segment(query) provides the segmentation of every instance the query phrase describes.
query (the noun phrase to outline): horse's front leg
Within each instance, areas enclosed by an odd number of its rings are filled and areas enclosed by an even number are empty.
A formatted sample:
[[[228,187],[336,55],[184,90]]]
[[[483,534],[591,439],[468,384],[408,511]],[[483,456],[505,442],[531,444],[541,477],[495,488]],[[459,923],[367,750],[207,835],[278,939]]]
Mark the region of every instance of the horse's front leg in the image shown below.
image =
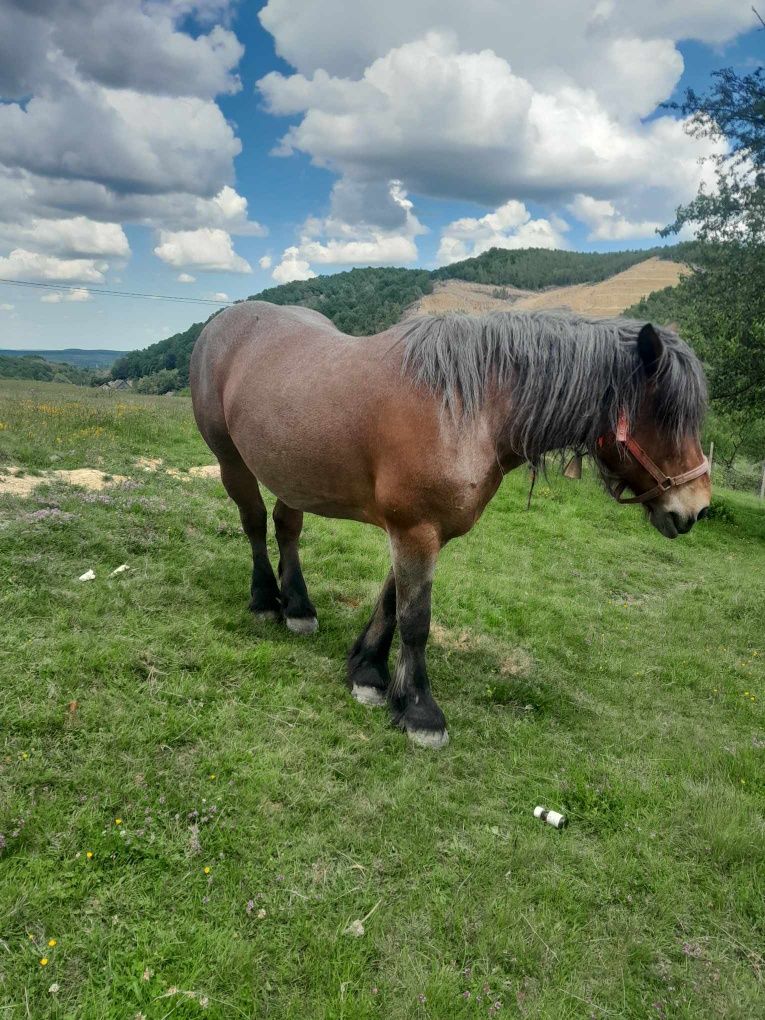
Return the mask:
[[[390,535],[396,590],[396,611],[401,641],[395,672],[389,694],[395,721],[416,745],[439,749],[448,743],[445,715],[432,697],[426,664],[426,645],[430,629],[432,580],[441,543],[436,529],[431,525],[422,525],[408,530],[390,530]]]

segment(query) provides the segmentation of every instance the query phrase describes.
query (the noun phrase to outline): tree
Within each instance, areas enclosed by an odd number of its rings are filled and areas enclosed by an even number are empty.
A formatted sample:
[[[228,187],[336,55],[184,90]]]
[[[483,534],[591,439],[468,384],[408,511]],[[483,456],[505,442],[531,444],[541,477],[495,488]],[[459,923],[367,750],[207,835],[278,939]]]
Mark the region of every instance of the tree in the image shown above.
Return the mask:
[[[689,89],[682,104],[668,104],[685,115],[688,134],[721,143],[716,153],[708,157],[714,173],[714,186],[700,189],[693,201],[677,210],[674,222],[662,231],[664,237],[690,225],[698,237],[693,256],[694,272],[680,283],[675,296],[683,330],[708,365],[713,399],[723,411],[749,420],[765,414],[765,69],[760,67],[750,74],[740,75],[730,68],[714,72],[712,87],[702,96]]]

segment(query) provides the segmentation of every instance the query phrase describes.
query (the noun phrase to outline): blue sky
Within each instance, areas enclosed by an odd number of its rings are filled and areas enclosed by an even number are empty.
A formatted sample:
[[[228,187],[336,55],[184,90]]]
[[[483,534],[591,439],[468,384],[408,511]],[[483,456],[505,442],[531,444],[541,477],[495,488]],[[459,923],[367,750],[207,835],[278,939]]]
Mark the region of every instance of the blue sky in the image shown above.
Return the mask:
[[[764,40],[748,4],[646,0],[639,10],[607,0],[556,0],[547,21],[518,0],[476,0],[470,10],[451,0],[390,0],[384,11],[367,0],[271,0],[267,5],[222,0],[72,0],[66,5],[42,0],[36,15],[14,0],[0,0],[0,275],[63,286],[47,293],[0,285],[0,347],[142,347],[207,316],[210,306],[97,296],[98,286],[188,297],[244,297],[279,282],[369,264],[434,265],[478,253],[493,244],[603,250],[651,246],[676,205],[692,196],[701,178],[698,160],[712,150],[687,138],[659,103],[707,85],[711,71],[724,65],[745,69],[759,64]]]

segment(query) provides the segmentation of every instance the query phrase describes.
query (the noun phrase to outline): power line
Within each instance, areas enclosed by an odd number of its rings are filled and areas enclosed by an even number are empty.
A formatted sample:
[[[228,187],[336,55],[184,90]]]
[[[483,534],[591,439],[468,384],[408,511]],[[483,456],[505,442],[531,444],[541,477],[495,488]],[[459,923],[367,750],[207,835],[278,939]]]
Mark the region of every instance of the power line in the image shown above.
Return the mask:
[[[71,292],[85,290],[94,295],[137,298],[151,300],[161,300],[182,303],[193,303],[213,305],[217,307],[234,304],[233,301],[189,297],[124,291],[86,286],[62,285],[53,283],[15,280],[0,278],[0,284],[4,284],[14,286]]]

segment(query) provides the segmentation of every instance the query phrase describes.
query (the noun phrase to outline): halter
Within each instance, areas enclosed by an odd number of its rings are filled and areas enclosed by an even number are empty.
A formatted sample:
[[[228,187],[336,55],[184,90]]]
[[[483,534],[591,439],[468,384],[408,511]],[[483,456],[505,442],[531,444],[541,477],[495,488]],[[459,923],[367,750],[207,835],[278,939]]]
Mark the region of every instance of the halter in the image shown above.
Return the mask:
[[[613,434],[617,444],[621,444],[646,471],[653,477],[657,485],[638,496],[623,498],[622,493],[626,486],[626,482],[618,481],[613,488],[607,485],[608,491],[617,502],[624,504],[645,503],[663,494],[674,487],[678,487],[709,472],[709,463],[706,457],[702,457],[702,462],[694,468],[676,476],[668,476],[657,466],[629,432],[629,425],[626,412],[622,411],[619,416],[615,433],[607,433],[598,437],[597,444],[600,447],[604,446],[608,435]]]

